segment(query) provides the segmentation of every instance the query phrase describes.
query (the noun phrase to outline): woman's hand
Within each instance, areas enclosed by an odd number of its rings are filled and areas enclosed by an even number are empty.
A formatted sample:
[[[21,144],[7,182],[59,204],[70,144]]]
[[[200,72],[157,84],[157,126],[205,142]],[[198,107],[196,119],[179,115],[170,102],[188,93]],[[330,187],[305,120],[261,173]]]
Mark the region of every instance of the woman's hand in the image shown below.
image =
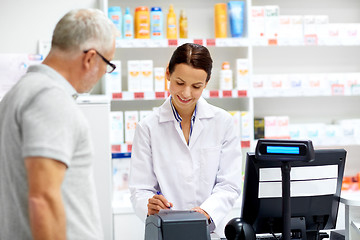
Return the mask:
[[[153,197],[148,200],[148,215],[151,215],[156,214],[162,209],[168,209],[174,206],[173,205],[170,201],[169,203],[166,198],[162,195],[154,195]]]
[[[210,219],[210,217],[207,212],[202,209],[199,207],[195,207],[190,210],[193,210],[202,214],[205,215],[208,220]]]

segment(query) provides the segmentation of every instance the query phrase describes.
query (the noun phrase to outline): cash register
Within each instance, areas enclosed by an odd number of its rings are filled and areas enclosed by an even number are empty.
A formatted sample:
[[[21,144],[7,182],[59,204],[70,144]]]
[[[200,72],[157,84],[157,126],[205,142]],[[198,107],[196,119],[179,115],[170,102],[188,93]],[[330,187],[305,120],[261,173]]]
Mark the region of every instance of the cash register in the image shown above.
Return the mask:
[[[145,225],[145,240],[206,240],[210,240],[210,235],[208,226],[207,219],[203,214],[191,210],[187,211],[167,210],[162,210],[157,214],[151,215],[147,217]]]
[[[267,239],[318,240],[328,237],[326,233],[320,231],[326,229],[334,229],[337,218],[346,154],[345,149],[330,149],[314,150],[311,141],[278,140],[261,139],[258,142],[254,153],[247,153],[246,162],[242,206],[240,218],[232,219],[225,228],[225,234],[228,240],[244,240],[261,239],[264,234]]]

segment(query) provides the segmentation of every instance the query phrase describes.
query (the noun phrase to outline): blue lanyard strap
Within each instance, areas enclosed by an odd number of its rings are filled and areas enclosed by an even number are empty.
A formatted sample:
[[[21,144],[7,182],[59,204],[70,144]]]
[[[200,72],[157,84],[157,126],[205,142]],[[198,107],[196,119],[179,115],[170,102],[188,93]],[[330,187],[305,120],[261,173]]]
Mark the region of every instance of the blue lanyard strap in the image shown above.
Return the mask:
[[[181,123],[182,119],[178,112],[176,110],[172,102],[172,96],[170,96],[170,100],[172,111],[175,119],[179,124],[181,130],[182,128]],[[193,127],[195,120],[197,110],[197,106],[196,104],[192,117],[191,117],[190,134],[189,139],[190,139],[192,132]]]

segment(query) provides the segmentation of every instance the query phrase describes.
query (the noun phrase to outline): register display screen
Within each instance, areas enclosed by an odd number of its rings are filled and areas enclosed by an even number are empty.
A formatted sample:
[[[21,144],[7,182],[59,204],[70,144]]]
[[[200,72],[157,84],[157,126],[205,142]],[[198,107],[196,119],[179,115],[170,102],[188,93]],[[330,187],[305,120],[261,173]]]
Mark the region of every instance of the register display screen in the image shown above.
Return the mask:
[[[299,155],[300,153],[300,149],[299,147],[281,146],[267,146],[266,149],[267,153],[276,154],[292,154]]]
[[[259,139],[255,150],[256,160],[263,161],[263,160],[270,161],[312,161],[314,158],[314,153],[312,143],[311,141],[291,140],[285,140],[263,139]]]
[[[307,152],[307,149],[305,145],[299,144],[286,145],[282,144],[262,143],[259,149],[260,154],[264,156],[269,156],[274,155],[289,156],[293,157],[298,156],[305,156]]]

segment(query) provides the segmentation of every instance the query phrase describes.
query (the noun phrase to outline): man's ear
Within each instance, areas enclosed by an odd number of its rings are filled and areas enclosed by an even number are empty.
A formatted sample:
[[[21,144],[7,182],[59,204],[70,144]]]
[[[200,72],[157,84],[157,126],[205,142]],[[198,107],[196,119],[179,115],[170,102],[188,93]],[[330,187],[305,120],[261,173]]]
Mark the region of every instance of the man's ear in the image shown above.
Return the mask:
[[[90,50],[84,53],[84,55],[82,59],[82,64],[85,70],[90,70],[93,66],[95,62],[96,52],[95,50]]]

